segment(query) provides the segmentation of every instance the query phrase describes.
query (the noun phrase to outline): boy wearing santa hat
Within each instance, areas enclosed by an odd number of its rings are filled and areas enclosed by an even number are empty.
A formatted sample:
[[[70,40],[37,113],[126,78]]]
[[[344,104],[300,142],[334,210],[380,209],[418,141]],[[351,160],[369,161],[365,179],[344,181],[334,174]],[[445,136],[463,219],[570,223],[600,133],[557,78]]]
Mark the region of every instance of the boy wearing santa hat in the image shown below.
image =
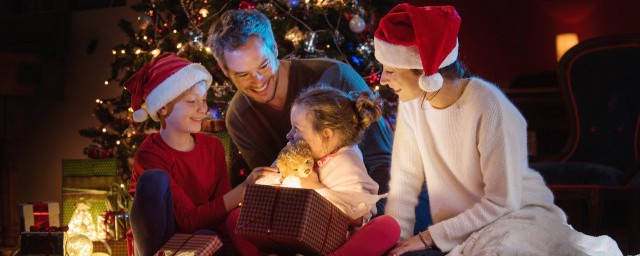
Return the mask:
[[[246,186],[261,176],[265,169],[257,169],[241,184],[231,190],[227,172],[224,149],[220,140],[212,136],[200,133],[202,121],[208,109],[206,98],[207,91],[212,81],[211,75],[203,66],[178,57],[173,53],[166,53],[156,57],[143,67],[124,84],[125,88],[131,92],[131,105],[134,110],[133,120],[140,123],[151,117],[153,121],[162,123],[159,132],[151,134],[145,139],[136,152],[129,193],[134,197],[131,213],[131,221],[136,255],[152,255],[177,232],[184,233],[192,233],[199,230],[216,230],[224,236],[230,235],[224,228],[224,220],[228,212],[236,207],[242,199]]]

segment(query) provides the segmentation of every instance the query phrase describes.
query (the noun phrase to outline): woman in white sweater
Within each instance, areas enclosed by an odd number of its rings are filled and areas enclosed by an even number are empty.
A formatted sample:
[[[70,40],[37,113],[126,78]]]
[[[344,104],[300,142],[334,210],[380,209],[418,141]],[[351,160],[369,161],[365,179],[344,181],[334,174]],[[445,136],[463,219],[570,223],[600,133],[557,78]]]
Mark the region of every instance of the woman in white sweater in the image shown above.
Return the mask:
[[[384,66],[380,83],[390,86],[400,99],[393,149],[389,198],[385,213],[394,217],[401,227],[401,242],[389,253],[394,256],[414,251],[437,250],[457,255],[622,255],[615,241],[606,236],[592,237],[576,231],[568,225],[563,211],[553,204],[553,196],[538,173],[528,167],[526,140],[526,122],[517,109],[496,86],[479,78],[469,77],[457,60],[458,43],[457,36],[461,20],[453,7],[416,7],[402,3],[393,9],[381,20],[375,35],[375,56]],[[434,224],[414,236],[415,208],[421,188],[426,181],[431,213]]]

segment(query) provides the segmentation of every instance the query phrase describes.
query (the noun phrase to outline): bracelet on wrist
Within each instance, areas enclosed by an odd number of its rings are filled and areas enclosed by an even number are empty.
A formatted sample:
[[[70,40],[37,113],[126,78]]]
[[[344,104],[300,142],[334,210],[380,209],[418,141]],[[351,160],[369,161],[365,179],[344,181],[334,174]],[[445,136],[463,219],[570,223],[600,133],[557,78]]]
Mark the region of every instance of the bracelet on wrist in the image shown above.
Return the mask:
[[[419,231],[418,236],[421,241],[425,246],[425,249],[427,249],[431,248],[431,245],[428,243],[426,241],[423,237],[422,234],[422,232],[420,232]]]

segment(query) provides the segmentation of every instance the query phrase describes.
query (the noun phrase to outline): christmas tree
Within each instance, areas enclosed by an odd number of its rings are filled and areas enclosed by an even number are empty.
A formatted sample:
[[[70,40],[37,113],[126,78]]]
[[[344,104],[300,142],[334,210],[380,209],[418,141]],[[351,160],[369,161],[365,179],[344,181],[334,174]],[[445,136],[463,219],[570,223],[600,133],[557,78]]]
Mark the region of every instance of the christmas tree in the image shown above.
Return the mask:
[[[135,24],[121,19],[119,26],[129,36],[129,41],[115,46],[112,51],[115,59],[112,63],[111,75],[104,84],[121,86],[133,74],[154,57],[165,52],[176,52],[179,56],[201,64],[208,68],[214,79],[208,98],[212,118],[224,119],[227,104],[235,91],[234,87],[219,69],[209,48],[204,44],[209,28],[224,11],[233,8],[254,8],[259,10],[270,18],[281,58],[303,58],[326,57],[336,59],[349,64],[359,73],[374,91],[379,91],[385,102],[385,117],[392,119],[396,100],[393,93],[387,88],[379,86],[380,65],[376,62],[373,53],[373,34],[380,17],[397,3],[393,1],[379,0],[362,1],[340,0],[270,0],[234,1],[192,0],[169,1],[165,0],[145,0],[131,6],[140,14]],[[123,88],[120,97],[96,100],[95,117],[99,122],[98,126],[80,130],[81,135],[89,138],[93,141],[84,151],[90,158],[111,157],[117,158],[122,180],[127,181],[131,172],[132,158],[136,150],[147,134],[155,132],[159,129],[159,124],[154,122],[134,123],[131,116],[133,111],[130,107],[130,93]]]

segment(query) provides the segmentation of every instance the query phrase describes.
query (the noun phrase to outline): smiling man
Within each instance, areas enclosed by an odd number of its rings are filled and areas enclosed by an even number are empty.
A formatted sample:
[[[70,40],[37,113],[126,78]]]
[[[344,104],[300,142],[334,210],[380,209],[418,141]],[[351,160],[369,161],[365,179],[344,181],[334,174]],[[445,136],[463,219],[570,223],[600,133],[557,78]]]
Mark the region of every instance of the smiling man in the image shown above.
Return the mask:
[[[231,101],[226,116],[226,126],[234,142],[240,150],[243,157],[250,167],[269,166],[276,158],[279,152],[287,143],[286,134],[291,129],[290,118],[291,104],[302,89],[317,83],[323,83],[346,92],[369,90],[368,86],[355,70],[345,63],[329,59],[277,60],[278,52],[270,22],[265,15],[254,9],[226,11],[211,28],[207,44],[211,47],[218,64],[224,73],[235,85],[238,90]],[[386,193],[388,189],[390,158],[392,139],[392,131],[384,121],[380,120],[372,125],[365,133],[363,141],[360,145],[369,175],[379,184],[381,193]]]

